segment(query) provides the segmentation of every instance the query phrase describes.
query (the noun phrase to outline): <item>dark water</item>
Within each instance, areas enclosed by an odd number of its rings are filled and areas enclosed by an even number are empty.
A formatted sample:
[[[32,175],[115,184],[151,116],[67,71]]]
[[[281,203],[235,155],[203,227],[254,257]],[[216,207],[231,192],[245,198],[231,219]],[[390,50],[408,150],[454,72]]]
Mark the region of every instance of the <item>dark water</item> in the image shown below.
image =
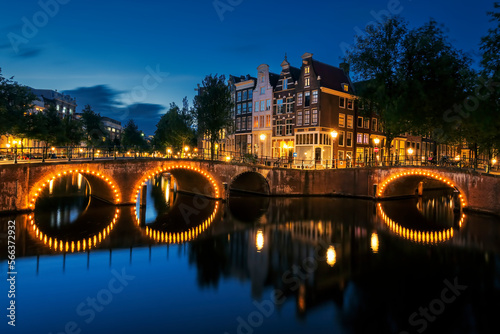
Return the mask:
[[[1,333],[341,333],[498,333],[500,304],[500,222],[497,218],[453,212],[451,195],[442,192],[426,193],[423,198],[377,203],[370,201],[336,198],[277,198],[251,197],[232,194],[228,202],[218,202],[170,191],[171,185],[167,179],[158,178],[149,183],[146,210],[139,207],[115,207],[92,199],[84,181],[74,178],[57,181],[39,197],[34,214],[0,218],[0,249],[7,249],[8,220],[16,220],[16,328],[7,325],[8,285],[4,278],[0,283],[2,306]],[[3,277],[7,277],[7,252],[1,251],[0,266]]]

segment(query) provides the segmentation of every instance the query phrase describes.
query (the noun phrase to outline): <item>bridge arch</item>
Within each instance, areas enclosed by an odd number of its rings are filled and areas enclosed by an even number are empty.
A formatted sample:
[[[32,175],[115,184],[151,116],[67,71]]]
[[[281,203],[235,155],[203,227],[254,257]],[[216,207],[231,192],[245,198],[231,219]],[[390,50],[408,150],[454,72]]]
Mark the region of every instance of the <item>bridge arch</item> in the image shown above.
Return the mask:
[[[254,171],[246,171],[233,177],[229,185],[228,189],[230,190],[255,194],[266,195],[270,195],[270,188],[269,183],[265,176],[258,172]]]
[[[210,198],[219,199],[220,197],[220,190],[214,177],[209,173],[197,167],[190,165],[179,165],[173,165],[162,167],[158,167],[150,170],[141,176],[140,180],[136,181],[135,190],[132,195],[131,202],[136,203],[143,185],[145,185],[149,179],[154,177],[157,175],[165,173],[171,173],[178,182],[179,190],[185,192],[205,196]]]
[[[462,208],[466,206],[466,201],[463,190],[454,181],[438,172],[420,169],[415,169],[411,170],[406,170],[393,173],[386,177],[379,185],[376,194],[378,198],[415,195],[415,191],[418,187],[419,183],[427,180],[431,180],[443,186],[454,190],[458,192],[458,197]]]
[[[89,169],[70,169],[64,168],[59,170],[50,172],[40,177],[34,184],[29,192],[28,201],[28,207],[30,211],[34,210],[38,198],[46,187],[56,179],[77,174],[81,174],[88,181],[91,196],[112,204],[120,204],[122,200],[121,190],[114,180],[101,172]]]

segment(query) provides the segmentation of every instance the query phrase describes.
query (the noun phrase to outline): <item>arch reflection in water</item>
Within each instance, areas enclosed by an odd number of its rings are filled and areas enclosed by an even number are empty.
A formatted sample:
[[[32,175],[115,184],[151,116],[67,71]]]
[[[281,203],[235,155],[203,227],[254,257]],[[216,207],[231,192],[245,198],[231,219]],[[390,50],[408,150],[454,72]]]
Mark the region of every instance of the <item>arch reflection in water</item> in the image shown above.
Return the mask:
[[[143,203],[136,202],[135,213],[136,225],[144,228],[143,231],[145,235],[156,242],[165,243],[181,243],[195,239],[209,227],[215,219],[219,206],[218,202],[199,195],[189,195],[172,191],[172,185],[175,181],[171,175],[160,174],[152,177],[142,185],[147,185],[146,193],[142,196],[147,196],[147,200]]]
[[[440,223],[443,224],[443,221],[428,221],[431,215],[428,210],[422,210],[423,207],[434,207],[431,202],[437,199],[427,199],[427,203],[422,204],[420,201],[417,205],[400,207],[398,212],[405,212],[405,225],[410,224],[411,226],[404,226],[400,223],[398,223],[399,217],[393,217],[387,213],[382,203],[377,203],[377,211],[384,224],[394,233],[403,238],[415,242],[425,244],[435,244],[447,241],[453,237],[455,233],[454,228],[456,227],[460,228],[463,226],[466,216],[458,212],[451,216],[453,220],[458,220],[458,226],[452,226],[448,228],[444,228],[436,229]],[[455,221],[450,222],[449,220],[444,222],[450,225],[455,225]],[[448,209],[453,211],[453,207],[449,206]],[[386,203],[385,206],[390,206],[390,203]],[[435,216],[441,217],[434,212]],[[377,250],[378,248],[378,237],[377,239]],[[430,201],[431,205],[427,205]]]

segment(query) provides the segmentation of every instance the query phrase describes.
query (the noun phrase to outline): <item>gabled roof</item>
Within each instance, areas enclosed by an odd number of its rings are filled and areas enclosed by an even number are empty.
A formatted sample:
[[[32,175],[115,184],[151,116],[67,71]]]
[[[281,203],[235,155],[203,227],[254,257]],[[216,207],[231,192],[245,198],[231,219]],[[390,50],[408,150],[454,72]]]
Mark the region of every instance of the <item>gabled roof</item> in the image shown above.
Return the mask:
[[[342,85],[346,83],[349,85],[349,89],[347,93],[355,94],[354,88],[349,78],[342,69],[334,66],[323,63],[313,59],[312,64],[316,75],[321,77],[321,86],[332,89],[337,91],[344,92]]]
[[[277,84],[279,80],[280,76],[281,75],[269,72],[269,82],[270,84],[273,88],[276,87]]]
[[[301,69],[291,66],[290,67],[290,73],[292,77],[293,81],[298,81],[299,77],[300,77]]]

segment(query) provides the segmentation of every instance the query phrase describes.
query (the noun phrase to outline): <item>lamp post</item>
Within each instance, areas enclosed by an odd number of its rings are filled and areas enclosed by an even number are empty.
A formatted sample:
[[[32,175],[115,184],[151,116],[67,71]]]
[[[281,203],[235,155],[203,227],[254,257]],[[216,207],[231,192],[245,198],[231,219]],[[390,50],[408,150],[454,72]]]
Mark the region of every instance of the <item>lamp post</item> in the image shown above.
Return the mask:
[[[379,151],[379,147],[378,146],[380,142],[380,139],[378,138],[374,138],[373,141],[375,145],[374,151],[376,154],[376,158],[377,164],[378,166],[379,153],[378,155]]]
[[[336,168],[335,158],[334,151],[334,144],[336,137],[337,139],[338,133],[338,132],[334,130],[330,132],[330,134],[332,138],[332,168]]]
[[[260,136],[261,144],[261,163],[263,160],[263,154],[264,152],[263,153],[264,147],[263,149],[264,145],[264,141],[266,140],[266,136],[265,134],[261,134]]]
[[[408,154],[410,158],[409,161],[410,159],[410,163],[412,166],[412,155],[414,152],[414,150],[410,147],[407,151]]]

